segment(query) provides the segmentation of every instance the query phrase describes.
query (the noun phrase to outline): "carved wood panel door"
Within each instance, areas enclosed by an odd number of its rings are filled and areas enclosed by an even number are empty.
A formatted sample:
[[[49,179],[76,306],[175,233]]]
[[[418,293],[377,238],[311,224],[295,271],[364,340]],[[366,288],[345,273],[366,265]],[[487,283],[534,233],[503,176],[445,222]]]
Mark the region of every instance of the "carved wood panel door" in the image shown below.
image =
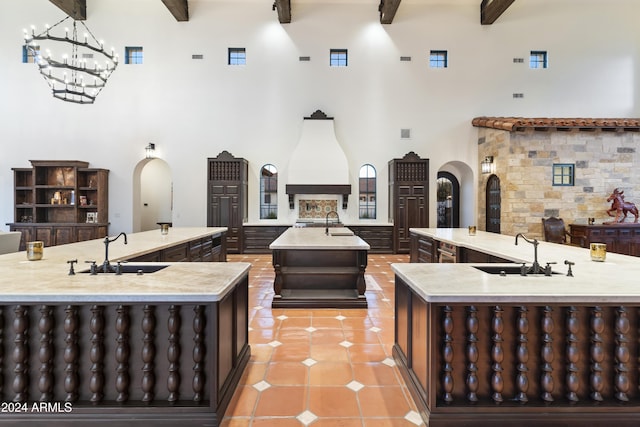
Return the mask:
[[[390,220],[394,223],[393,242],[395,253],[410,253],[410,228],[423,228],[429,226],[428,196],[428,180],[429,160],[420,158],[417,154],[410,152],[401,159],[394,159],[389,162],[389,208]]]
[[[489,232],[500,233],[500,226],[501,206],[500,179],[495,175],[491,175],[488,180],[486,188],[486,231]]]
[[[228,253],[241,253],[243,248],[243,232],[242,225],[247,219],[247,187],[248,163],[245,159],[233,157],[230,153],[223,151],[217,158],[208,158],[207,226],[220,226],[228,228],[226,241]]]

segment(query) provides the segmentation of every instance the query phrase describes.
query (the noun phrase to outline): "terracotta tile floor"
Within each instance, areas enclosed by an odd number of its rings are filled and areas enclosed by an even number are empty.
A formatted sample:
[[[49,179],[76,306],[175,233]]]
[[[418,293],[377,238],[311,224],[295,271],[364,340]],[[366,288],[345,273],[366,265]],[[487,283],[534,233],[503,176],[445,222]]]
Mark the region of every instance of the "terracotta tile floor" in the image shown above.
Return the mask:
[[[366,273],[368,309],[271,309],[274,274],[270,255],[228,255],[228,261],[250,262],[252,266],[250,273],[249,312],[251,358],[222,422],[222,427],[298,427],[302,426],[325,427],[407,427],[424,426],[405,384],[393,360],[391,351],[394,339],[394,300],[393,277],[390,264],[396,262],[408,262],[408,255],[369,255]]]

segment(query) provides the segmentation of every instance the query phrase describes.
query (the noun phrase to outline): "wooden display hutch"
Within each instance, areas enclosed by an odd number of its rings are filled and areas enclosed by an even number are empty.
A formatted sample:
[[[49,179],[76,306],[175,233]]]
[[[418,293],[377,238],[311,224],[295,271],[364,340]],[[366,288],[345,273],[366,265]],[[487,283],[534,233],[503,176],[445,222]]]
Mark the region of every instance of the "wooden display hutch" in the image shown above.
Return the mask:
[[[31,160],[32,168],[14,168],[14,223],[8,223],[11,231],[22,231],[20,250],[24,250],[27,241],[42,240],[46,246],[51,246],[105,237],[108,231],[108,170],[88,167],[89,163],[81,161],[53,161]]]

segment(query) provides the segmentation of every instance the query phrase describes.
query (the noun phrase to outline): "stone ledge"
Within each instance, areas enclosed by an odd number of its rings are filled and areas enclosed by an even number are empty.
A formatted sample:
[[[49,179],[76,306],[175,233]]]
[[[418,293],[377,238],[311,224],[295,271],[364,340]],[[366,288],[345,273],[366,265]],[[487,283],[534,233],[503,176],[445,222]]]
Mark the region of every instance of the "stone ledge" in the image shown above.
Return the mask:
[[[604,131],[616,131],[620,132],[625,131],[636,132],[640,131],[640,119],[630,118],[533,118],[511,117],[483,117],[475,117],[472,121],[473,127],[480,127],[503,130],[511,132],[522,131],[530,129],[541,131],[568,131],[572,130],[585,131],[603,130]]]

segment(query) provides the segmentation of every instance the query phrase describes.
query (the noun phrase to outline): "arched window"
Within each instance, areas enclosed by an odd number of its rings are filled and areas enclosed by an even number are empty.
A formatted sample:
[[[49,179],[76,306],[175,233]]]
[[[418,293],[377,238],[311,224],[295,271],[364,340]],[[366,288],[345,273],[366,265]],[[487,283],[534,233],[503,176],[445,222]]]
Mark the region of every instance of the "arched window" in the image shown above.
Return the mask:
[[[360,168],[359,177],[359,219],[376,219],[376,170],[371,164],[365,164]]]
[[[261,168],[260,179],[260,219],[277,219],[277,168],[271,164],[266,164]]]

